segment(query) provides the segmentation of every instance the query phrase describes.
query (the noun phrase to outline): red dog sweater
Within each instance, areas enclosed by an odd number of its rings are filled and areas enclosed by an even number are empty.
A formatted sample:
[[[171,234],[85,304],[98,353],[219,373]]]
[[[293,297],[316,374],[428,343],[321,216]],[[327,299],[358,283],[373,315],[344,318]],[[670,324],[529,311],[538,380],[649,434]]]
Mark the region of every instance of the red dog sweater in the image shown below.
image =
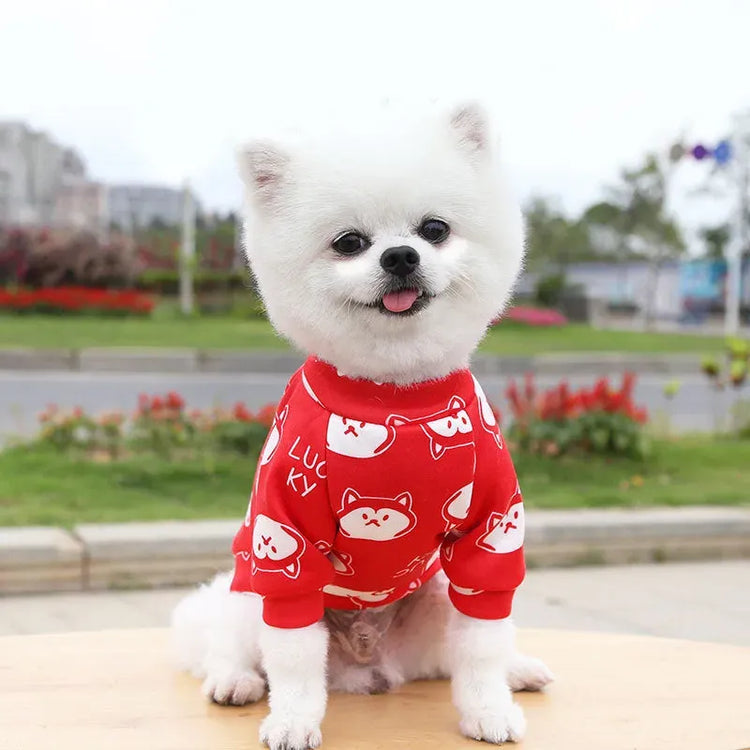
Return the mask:
[[[353,609],[386,605],[412,592],[443,567],[451,583],[449,593],[454,606],[469,617],[500,619],[510,615],[513,592],[524,578],[524,510],[514,469],[490,405],[469,370],[458,371],[443,379],[406,388],[343,377],[332,367],[311,357],[289,382],[261,454],[246,519],[234,540],[235,572],[231,590],[257,593],[264,598],[263,617],[269,625],[285,628],[304,627],[320,620],[324,608]]]

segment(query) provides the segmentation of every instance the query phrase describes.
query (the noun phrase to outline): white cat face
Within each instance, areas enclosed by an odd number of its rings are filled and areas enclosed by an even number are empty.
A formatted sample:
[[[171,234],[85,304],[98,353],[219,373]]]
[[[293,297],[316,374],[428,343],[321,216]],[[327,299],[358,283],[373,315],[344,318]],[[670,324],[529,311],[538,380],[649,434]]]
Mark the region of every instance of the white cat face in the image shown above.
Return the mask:
[[[274,417],[274,423],[269,433],[262,451],[260,462],[261,466],[269,463],[273,456],[280,442],[284,423],[287,417],[288,411],[288,405],[281,412]]]
[[[484,535],[477,540],[477,546],[489,552],[499,554],[514,552],[522,547],[525,533],[525,516],[522,502],[516,502],[510,506],[506,514],[492,513],[487,523],[487,529]]]
[[[323,587],[324,593],[336,596],[352,599],[359,602],[373,603],[382,602],[392,595],[395,589],[393,588],[380,591],[361,591],[330,584]]]
[[[430,441],[430,449],[432,457],[436,460],[440,459],[448,449],[473,445],[472,424],[465,408],[465,403],[459,396],[453,396],[446,408],[429,416],[428,421],[419,424]],[[388,424],[398,427],[416,421],[397,415],[389,415]]]
[[[443,517],[450,526],[466,519],[469,513],[473,490],[473,482],[457,490],[445,503],[443,507]]]
[[[498,447],[502,448],[502,440],[500,436],[499,429],[496,416],[481,386],[476,377],[472,376],[474,383],[476,396],[478,401],[480,417],[483,428],[488,432],[493,435]]]
[[[342,503],[342,514],[339,519],[340,532],[347,537],[377,541],[389,541],[404,536],[416,526],[416,517],[411,509],[412,501],[411,495],[405,492],[393,499],[362,497],[355,491],[350,489],[344,493]]]
[[[276,521],[263,514],[258,514],[255,519],[252,538],[252,555],[254,564],[257,569],[268,572],[280,572],[291,578],[297,578],[299,571],[299,561],[305,549],[305,542],[301,535],[292,528]]]
[[[345,576],[354,575],[355,572],[351,564],[352,560],[352,556],[347,553],[332,550],[327,556],[337,574]]]
[[[483,593],[483,591],[478,589],[469,588],[461,587],[451,583],[450,585],[453,590],[460,594],[468,596],[477,595]]]
[[[345,456],[356,458],[369,458],[382,454],[390,447],[396,436],[395,428],[373,423],[364,422],[337,415],[331,414],[328,422],[327,433],[327,446],[332,452]]]
[[[472,428],[471,422],[466,411],[460,408],[455,414],[431,421],[427,422],[427,426],[435,433],[441,437],[452,438],[459,434],[465,435],[471,432]]]

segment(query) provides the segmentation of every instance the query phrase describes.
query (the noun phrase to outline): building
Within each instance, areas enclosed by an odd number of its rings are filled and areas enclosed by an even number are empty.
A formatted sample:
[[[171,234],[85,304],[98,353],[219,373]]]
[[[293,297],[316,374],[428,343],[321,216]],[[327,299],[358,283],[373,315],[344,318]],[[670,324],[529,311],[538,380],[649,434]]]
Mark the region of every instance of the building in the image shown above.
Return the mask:
[[[55,141],[43,132],[34,130],[23,122],[0,122],[0,225],[23,226],[27,225],[46,226],[54,225],[57,217],[57,201],[59,193],[68,186],[80,184],[87,181],[85,163],[77,152]]]
[[[634,315],[641,315],[649,308],[654,319],[669,320],[682,320],[697,307],[719,312],[724,309],[725,295],[726,262],[698,259],[671,260],[662,264],[655,279],[648,262],[636,261],[620,263],[588,262],[574,263],[566,266],[565,273],[567,283],[580,289],[587,298],[616,309],[631,310]],[[743,308],[750,308],[750,259],[742,263],[740,300]],[[525,273],[517,285],[517,294],[531,298],[542,273]]]
[[[156,223],[168,226],[181,225],[183,213],[183,189],[142,184],[140,185],[111,185],[108,189],[108,210],[110,222],[126,232],[150,227]],[[201,211],[196,201],[196,210],[199,215]]]
[[[109,229],[107,186],[102,183],[87,180],[74,183],[62,185],[56,197],[52,226],[74,229],[84,229],[94,232],[102,241],[106,241]]]

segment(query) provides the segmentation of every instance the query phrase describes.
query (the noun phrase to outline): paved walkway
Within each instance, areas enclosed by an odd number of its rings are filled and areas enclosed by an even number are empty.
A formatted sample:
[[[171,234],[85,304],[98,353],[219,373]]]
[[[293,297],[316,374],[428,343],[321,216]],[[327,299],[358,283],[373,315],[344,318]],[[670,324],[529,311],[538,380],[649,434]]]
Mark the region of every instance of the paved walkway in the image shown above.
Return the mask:
[[[516,599],[515,620],[521,626],[624,632],[750,645],[750,561],[532,570]],[[111,628],[151,627],[167,625],[171,609],[185,593],[180,589],[121,591],[10,597],[0,600],[0,634],[33,633]]]

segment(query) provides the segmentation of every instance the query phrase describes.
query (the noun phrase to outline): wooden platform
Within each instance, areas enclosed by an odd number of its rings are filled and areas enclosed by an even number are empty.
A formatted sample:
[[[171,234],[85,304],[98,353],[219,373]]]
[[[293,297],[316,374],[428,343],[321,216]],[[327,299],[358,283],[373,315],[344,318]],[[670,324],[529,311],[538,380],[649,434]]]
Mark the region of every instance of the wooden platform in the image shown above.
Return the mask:
[[[267,710],[265,704],[246,708],[224,708],[210,705],[201,697],[197,681],[174,670],[169,661],[166,630],[135,630],[0,638],[0,750],[257,750],[258,723]],[[520,694],[529,724],[527,739],[516,747],[531,750],[735,750],[750,748],[750,648],[640,637],[556,631],[521,631],[520,642],[525,651],[544,658],[559,678],[545,694]],[[324,726],[324,747],[328,750],[407,750],[481,747],[457,734],[457,720],[446,683],[416,683],[388,696],[332,696]]]

